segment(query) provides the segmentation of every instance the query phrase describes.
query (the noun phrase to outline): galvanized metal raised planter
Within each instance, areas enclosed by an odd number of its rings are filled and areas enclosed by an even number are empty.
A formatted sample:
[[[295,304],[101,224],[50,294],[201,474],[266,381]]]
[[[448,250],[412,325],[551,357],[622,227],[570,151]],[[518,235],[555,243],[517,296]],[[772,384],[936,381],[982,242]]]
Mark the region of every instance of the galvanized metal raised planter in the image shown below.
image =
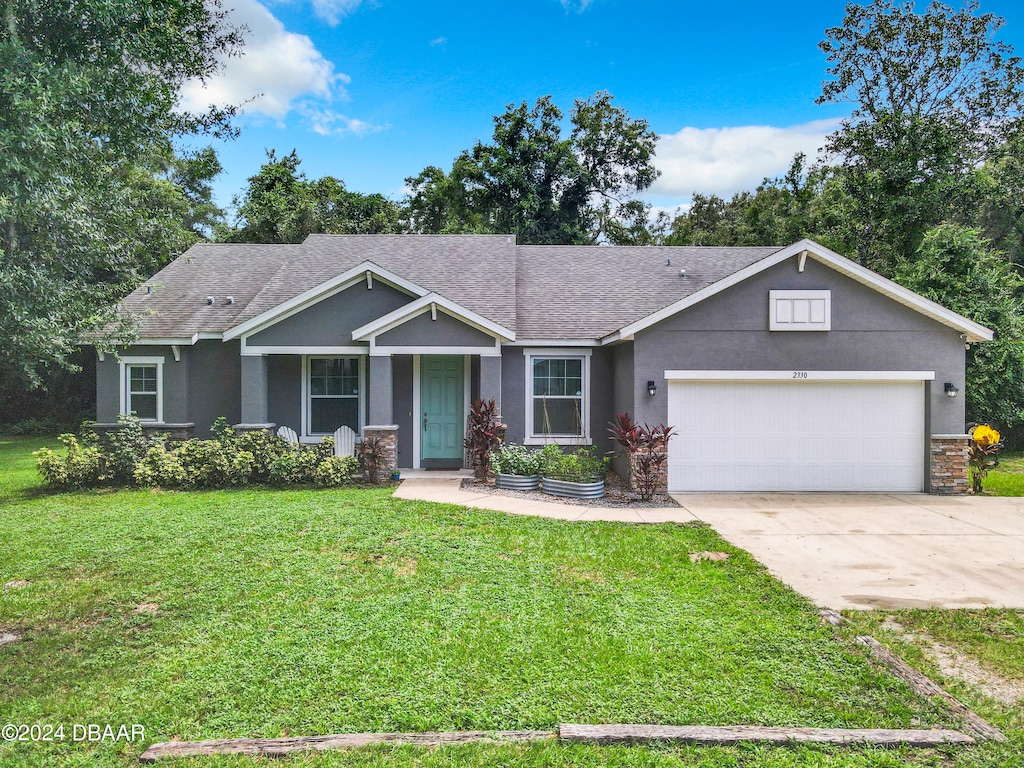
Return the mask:
[[[513,490],[535,490],[539,487],[540,481],[539,475],[524,476],[520,475],[497,473],[495,476],[495,484],[497,488]]]
[[[541,481],[541,488],[543,492],[552,495],[564,497],[585,499],[600,498],[604,496],[605,490],[605,478],[591,482],[576,482],[543,477]]]

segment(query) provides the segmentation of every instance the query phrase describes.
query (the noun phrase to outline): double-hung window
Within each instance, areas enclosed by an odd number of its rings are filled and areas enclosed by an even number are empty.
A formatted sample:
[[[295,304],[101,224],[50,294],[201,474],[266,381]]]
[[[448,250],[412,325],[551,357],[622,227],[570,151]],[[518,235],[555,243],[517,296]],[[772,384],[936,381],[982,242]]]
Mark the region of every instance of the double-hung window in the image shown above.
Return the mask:
[[[143,422],[163,422],[162,381],[163,357],[123,357],[120,362],[121,373],[120,392],[120,412],[125,415],[133,413]]]
[[[527,351],[527,416],[528,440],[535,442],[563,439],[589,439],[589,354],[569,354],[541,351]]]
[[[308,435],[330,435],[341,426],[348,426],[358,433],[360,426],[360,417],[362,397],[360,357],[309,357],[308,362],[308,377],[307,390],[308,394],[306,431]]]

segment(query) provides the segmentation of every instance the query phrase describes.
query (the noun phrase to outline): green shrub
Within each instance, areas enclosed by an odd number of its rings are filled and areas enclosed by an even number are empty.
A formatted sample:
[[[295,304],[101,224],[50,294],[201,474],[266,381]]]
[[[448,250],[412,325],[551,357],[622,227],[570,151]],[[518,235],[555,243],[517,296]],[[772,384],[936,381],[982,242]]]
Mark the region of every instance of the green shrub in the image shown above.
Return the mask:
[[[247,451],[238,450],[233,443],[222,443],[216,440],[189,440],[182,444],[175,450],[185,474],[186,485],[198,488],[214,488],[244,485],[248,483],[255,463],[253,455]]]
[[[545,477],[572,482],[588,483],[598,481],[604,477],[608,462],[608,457],[597,457],[595,447],[582,447],[570,453],[563,453],[557,446],[549,445],[543,449],[541,459],[541,474]]]
[[[102,472],[103,462],[101,453],[97,445],[82,444],[73,434],[61,434],[59,440],[66,449],[66,453],[62,455],[48,448],[43,448],[33,453],[37,461],[37,468],[47,484],[60,488],[87,488],[99,486],[104,478]]]
[[[108,433],[105,453],[107,478],[116,485],[133,483],[136,466],[145,458],[150,446],[150,442],[145,435],[140,420],[133,414],[118,416],[118,430]]]
[[[253,457],[253,466],[250,481],[262,483],[270,482],[271,467],[278,458],[290,450],[287,443],[283,439],[264,430],[255,430],[237,434],[233,439],[233,444],[238,450],[250,453]]]
[[[230,442],[235,433],[226,417],[219,415],[215,420],[210,429],[213,439],[223,444]]]
[[[187,484],[187,475],[177,452],[173,450],[168,451],[162,440],[154,440],[145,457],[136,466],[134,473],[134,482],[141,486],[172,488],[181,487]]]
[[[360,470],[359,461],[353,456],[331,456],[321,462],[316,469],[315,476],[316,485],[320,487],[338,487],[352,483]]]
[[[309,485],[315,482],[317,469],[321,462],[321,453],[318,446],[314,448],[301,448],[288,450],[275,460],[271,466],[269,473],[269,480],[272,484],[281,486],[294,485]]]
[[[508,444],[500,447],[491,454],[491,463],[494,471],[503,474],[530,476],[538,474],[540,470],[541,452],[528,449],[524,445],[514,444]]]

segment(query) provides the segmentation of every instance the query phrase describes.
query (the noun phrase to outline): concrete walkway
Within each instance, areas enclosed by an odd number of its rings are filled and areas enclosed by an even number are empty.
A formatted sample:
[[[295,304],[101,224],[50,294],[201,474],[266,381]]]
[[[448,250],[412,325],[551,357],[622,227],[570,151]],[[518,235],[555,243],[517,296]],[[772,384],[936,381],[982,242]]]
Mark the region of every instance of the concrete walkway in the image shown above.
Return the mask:
[[[853,609],[1024,607],[1024,498],[939,497],[920,494],[692,494],[672,496],[682,507],[639,509],[583,506],[464,491],[460,487],[463,478],[438,478],[418,476],[403,481],[395,493],[395,497],[454,504],[516,514],[568,520],[648,523],[704,521],[733,545],[745,550],[768,567],[772,574],[822,607]]]
[[[396,498],[430,501],[504,512],[510,514],[543,517],[566,520],[624,522],[633,523],[690,522],[695,520],[694,516],[682,508],[648,508],[640,509],[590,506],[531,500],[497,494],[461,491],[462,478],[434,478],[417,476],[402,481],[394,493]]]

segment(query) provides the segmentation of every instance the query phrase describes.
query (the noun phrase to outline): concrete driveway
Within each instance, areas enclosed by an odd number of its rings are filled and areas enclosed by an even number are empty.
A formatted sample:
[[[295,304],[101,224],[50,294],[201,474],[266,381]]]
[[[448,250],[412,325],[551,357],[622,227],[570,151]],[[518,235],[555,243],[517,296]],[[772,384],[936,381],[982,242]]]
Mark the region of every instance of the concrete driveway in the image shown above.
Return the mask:
[[[776,576],[821,606],[837,609],[889,609],[922,607],[977,608],[989,606],[1024,608],[1024,498],[941,497],[925,495],[815,494],[679,494],[672,496],[698,519],[708,523],[729,542],[751,553]]]

